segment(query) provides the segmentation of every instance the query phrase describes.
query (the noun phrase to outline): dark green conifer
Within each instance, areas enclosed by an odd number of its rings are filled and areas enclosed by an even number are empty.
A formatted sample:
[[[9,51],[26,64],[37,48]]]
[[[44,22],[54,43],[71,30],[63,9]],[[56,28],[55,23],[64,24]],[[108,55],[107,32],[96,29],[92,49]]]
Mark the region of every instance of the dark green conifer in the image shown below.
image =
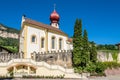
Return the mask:
[[[90,58],[89,54],[90,56],[89,51],[89,44],[87,32],[88,31],[84,30],[83,39],[83,47],[82,54],[81,58],[82,56],[81,62],[82,60],[81,65],[82,67],[86,67],[89,62]]]
[[[94,42],[91,42],[90,47],[90,60],[91,62],[96,63],[97,59],[97,52],[96,47]]]
[[[74,67],[76,67],[80,66],[81,62],[81,56],[82,50],[81,52],[82,46],[82,21],[78,19],[77,18],[75,24],[74,29],[73,42],[73,48],[74,46],[73,53],[73,63]]]

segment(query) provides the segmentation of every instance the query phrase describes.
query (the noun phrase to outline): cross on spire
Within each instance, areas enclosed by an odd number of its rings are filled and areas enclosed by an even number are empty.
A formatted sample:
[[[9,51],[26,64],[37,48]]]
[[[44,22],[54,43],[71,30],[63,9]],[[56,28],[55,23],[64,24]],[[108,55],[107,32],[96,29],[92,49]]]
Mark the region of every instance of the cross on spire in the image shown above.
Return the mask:
[[[56,4],[54,4],[54,12],[56,8]]]

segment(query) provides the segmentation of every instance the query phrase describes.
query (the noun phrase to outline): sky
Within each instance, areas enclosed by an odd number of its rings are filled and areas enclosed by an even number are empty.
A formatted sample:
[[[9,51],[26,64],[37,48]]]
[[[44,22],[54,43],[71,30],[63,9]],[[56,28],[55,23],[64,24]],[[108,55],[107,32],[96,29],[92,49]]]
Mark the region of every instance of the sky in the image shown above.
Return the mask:
[[[49,25],[50,23],[49,17],[52,12],[53,12],[54,8],[54,4],[56,4],[56,10],[57,12],[60,16],[60,30],[61,30],[69,35],[70,38],[72,35],[73,37],[75,20],[78,18],[78,19],[82,19],[82,28],[87,30],[88,34],[89,41],[93,41],[98,44],[115,44],[120,42],[120,0],[0,0],[0,23],[1,23],[10,27],[15,28],[19,30],[21,29],[21,19],[23,14],[24,14],[29,18]]]

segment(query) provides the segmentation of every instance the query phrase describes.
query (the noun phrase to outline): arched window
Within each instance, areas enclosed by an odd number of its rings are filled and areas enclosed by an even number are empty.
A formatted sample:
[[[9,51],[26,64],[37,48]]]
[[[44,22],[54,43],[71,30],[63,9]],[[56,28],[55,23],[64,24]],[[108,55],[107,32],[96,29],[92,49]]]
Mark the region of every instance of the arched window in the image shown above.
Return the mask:
[[[52,49],[55,49],[55,37],[52,37],[52,41],[51,39],[52,43]]]
[[[36,36],[34,35],[32,35],[31,40],[32,43],[36,43]]]
[[[62,47],[62,39],[59,39],[59,48],[61,51]]]
[[[31,55],[31,59],[34,59],[33,54],[32,52]]]
[[[41,41],[41,48],[44,48],[44,38],[42,38]]]

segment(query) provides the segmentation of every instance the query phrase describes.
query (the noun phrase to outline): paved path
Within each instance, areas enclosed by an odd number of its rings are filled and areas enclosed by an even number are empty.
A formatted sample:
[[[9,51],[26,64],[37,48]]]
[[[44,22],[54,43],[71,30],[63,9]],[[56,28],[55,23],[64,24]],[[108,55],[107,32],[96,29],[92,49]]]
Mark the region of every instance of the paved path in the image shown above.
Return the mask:
[[[83,79],[84,78],[78,79],[24,79],[18,78],[12,79],[3,79],[5,80],[120,80],[120,75],[115,75],[113,76],[101,77],[92,78],[86,79],[85,78]],[[0,80],[4,80],[2,79],[0,79]]]
[[[120,75],[113,75],[113,76],[102,77],[92,78],[87,79],[89,80],[120,80]]]

